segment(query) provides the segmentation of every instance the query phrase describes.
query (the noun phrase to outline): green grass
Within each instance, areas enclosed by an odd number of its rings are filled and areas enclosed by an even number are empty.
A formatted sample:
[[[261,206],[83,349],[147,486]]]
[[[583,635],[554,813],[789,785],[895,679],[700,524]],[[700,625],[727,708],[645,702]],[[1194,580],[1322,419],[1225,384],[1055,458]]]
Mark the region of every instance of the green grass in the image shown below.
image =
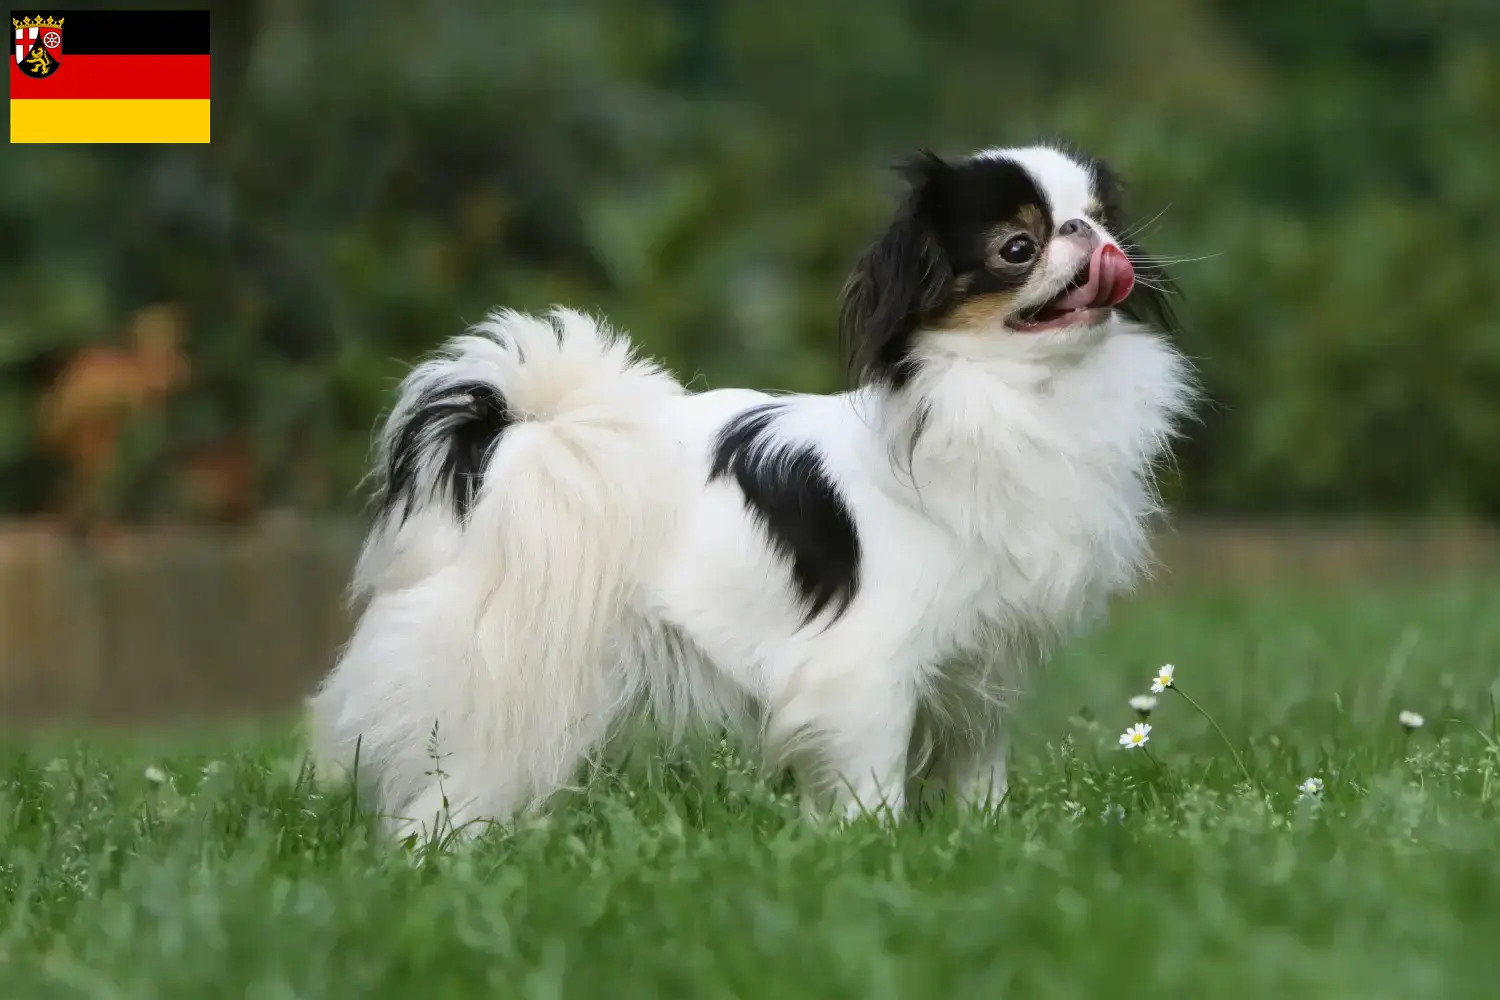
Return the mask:
[[[1160,597],[1119,608],[1111,625],[1068,651],[1022,706],[1009,803],[993,818],[940,814],[920,823],[819,828],[800,819],[786,794],[718,747],[641,760],[536,822],[452,855],[401,852],[379,842],[346,794],[319,795],[308,785],[295,739],[89,740],[0,751],[0,996],[28,998],[555,997],[858,997],[1448,998],[1492,996],[1500,977],[1500,755],[1491,700],[1500,671],[1500,585],[1491,583],[1325,596],[1302,592]],[[1125,703],[1166,660],[1242,752],[1256,785],[1247,787],[1221,739],[1184,701],[1169,695],[1153,717],[1152,758],[1114,746],[1132,716]],[[1407,738],[1394,719],[1402,707],[1423,712],[1428,725]],[[1321,801],[1299,801],[1295,786],[1312,774],[1327,782]]]

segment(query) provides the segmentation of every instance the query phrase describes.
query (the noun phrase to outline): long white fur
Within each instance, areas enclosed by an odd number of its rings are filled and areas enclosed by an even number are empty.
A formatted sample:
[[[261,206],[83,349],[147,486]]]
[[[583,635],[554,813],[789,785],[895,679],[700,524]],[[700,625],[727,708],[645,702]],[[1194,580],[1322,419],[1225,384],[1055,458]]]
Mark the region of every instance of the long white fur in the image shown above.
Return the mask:
[[[558,309],[553,322],[500,311],[408,376],[387,426],[386,444],[424,387],[481,380],[492,383],[524,420],[506,431],[488,461],[482,493],[464,525],[439,501],[372,530],[354,578],[365,604],[352,639],[310,707],[314,745],[326,768],[354,757],[398,835],[512,815],[545,803],[626,718],[643,709],[668,729],[757,719],[767,752],[789,757],[845,811],[903,806],[919,772],[971,803],[996,802],[1006,789],[1004,715],[1023,673],[1139,577],[1148,564],[1148,519],[1159,510],[1151,476],[1193,394],[1186,362],[1157,334],[1116,319],[1093,329],[1021,335],[1006,328],[926,331],[917,339],[918,375],[901,391],[873,385],[844,395],[776,397],[789,407],[777,433],[815,445],[854,517],[862,549],[860,592],[843,617],[805,627],[790,576],[732,481],[708,482],[714,438],[729,419],[771,397],[741,389],[691,394],[591,317]],[[1090,183],[1084,167],[1048,148],[983,153],[1015,157],[1037,177],[1057,219],[1085,215]],[[919,408],[923,431],[910,448]]]

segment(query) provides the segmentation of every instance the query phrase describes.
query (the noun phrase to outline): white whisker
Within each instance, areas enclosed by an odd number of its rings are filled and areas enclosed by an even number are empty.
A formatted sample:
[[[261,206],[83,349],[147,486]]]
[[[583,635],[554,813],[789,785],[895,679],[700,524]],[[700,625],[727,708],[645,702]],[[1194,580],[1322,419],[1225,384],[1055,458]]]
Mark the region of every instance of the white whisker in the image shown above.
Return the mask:
[[[1154,224],[1172,207],[1172,203],[1170,202],[1154,216],[1137,226],[1133,227],[1119,237],[1120,241],[1123,242],[1127,239],[1143,233]]]
[[[1222,252],[1194,257],[1178,257],[1128,254],[1129,258],[1135,262],[1160,265],[1173,265],[1208,260],[1223,256]]]

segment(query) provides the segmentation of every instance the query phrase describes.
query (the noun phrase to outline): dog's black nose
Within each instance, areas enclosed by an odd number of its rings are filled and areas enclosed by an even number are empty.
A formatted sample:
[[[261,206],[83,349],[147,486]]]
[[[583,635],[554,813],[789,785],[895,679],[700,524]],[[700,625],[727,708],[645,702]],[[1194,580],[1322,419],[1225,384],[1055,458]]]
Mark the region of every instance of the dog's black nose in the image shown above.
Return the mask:
[[[1085,234],[1090,230],[1087,222],[1080,218],[1073,218],[1063,223],[1058,230],[1058,235],[1063,236],[1068,236],[1078,234]]]

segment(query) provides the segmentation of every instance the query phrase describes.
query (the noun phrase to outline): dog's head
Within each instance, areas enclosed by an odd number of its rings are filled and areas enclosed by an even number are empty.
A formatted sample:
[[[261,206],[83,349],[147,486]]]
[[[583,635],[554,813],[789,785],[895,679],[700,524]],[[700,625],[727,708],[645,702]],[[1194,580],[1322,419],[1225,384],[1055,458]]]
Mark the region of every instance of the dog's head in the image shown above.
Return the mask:
[[[1121,212],[1121,183],[1104,162],[1041,146],[984,151],[951,163],[927,152],[917,155],[901,168],[909,190],[885,234],[864,253],[844,289],[839,325],[862,375],[901,384],[909,375],[916,338],[958,331],[996,338],[1027,338],[1012,345],[1026,354],[1089,343],[1117,315],[1168,332],[1174,327],[1166,276],[1132,244]]]

